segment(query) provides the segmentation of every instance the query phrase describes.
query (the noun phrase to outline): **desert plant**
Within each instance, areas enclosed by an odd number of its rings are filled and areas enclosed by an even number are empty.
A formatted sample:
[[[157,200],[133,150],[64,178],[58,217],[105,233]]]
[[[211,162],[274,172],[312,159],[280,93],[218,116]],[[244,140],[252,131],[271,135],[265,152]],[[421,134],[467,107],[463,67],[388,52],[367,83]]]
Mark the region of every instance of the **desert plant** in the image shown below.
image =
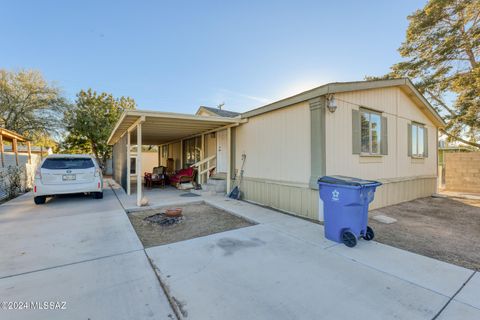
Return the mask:
[[[22,178],[23,172],[21,168],[16,166],[10,166],[0,174],[2,187],[5,192],[7,199],[12,199],[16,197],[21,193],[25,191],[22,182]]]

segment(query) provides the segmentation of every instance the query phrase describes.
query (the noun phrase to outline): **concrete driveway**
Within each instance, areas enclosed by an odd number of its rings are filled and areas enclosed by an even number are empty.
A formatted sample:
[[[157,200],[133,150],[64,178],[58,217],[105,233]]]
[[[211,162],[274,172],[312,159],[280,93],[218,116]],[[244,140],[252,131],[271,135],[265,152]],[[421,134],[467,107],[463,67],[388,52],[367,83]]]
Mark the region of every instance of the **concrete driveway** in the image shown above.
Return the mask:
[[[144,250],[115,194],[107,189],[103,201],[80,197],[55,199],[43,206],[34,206],[30,194],[0,206],[0,296],[2,301],[66,301],[66,310],[34,310],[22,311],[0,310],[1,318],[14,319],[175,319],[176,315],[185,319],[328,319],[351,318],[390,319],[480,319],[480,276],[473,271],[377,243],[361,241],[353,250],[324,239],[322,226],[244,202],[228,200],[222,197],[204,196],[195,198],[256,222],[253,226]],[[177,204],[187,200],[171,192],[161,201],[161,205]],[[130,202],[122,190],[117,188],[116,192],[124,207]]]
[[[135,233],[123,209],[112,191],[105,189],[105,197],[101,201],[84,196],[53,198],[44,205],[35,207],[31,194],[27,194],[0,206],[0,303],[4,301],[66,302],[66,310],[0,310],[0,319],[171,319],[174,315],[166,297]]]

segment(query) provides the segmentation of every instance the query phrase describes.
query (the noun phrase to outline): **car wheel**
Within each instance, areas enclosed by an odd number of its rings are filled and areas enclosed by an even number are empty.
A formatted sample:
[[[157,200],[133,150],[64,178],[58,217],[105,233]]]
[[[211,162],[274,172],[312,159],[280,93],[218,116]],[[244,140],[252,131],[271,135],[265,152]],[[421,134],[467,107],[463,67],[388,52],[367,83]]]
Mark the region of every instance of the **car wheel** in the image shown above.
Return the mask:
[[[95,192],[94,195],[94,199],[102,199],[103,197],[103,192]]]
[[[34,203],[37,205],[44,204],[46,201],[46,196],[36,196],[38,197],[34,197]]]

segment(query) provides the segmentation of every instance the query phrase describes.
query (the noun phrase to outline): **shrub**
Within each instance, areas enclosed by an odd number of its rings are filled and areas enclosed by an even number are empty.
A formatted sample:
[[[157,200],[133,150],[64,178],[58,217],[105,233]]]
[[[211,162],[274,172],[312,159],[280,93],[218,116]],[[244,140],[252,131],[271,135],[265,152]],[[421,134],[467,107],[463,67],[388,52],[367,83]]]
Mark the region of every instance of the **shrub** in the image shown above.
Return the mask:
[[[5,192],[7,199],[12,199],[16,197],[21,193],[25,191],[22,182],[22,177],[23,173],[22,169],[16,166],[10,166],[4,171],[0,173],[1,180],[1,184],[2,188]]]

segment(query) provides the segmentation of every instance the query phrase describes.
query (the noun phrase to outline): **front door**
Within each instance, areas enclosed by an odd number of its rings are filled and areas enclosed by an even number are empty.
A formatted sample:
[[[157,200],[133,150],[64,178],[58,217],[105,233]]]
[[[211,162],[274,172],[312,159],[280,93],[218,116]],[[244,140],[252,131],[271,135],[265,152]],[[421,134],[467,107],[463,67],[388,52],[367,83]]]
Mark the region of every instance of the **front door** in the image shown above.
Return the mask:
[[[216,172],[219,173],[223,172],[223,173],[227,172],[227,132],[228,131],[224,130],[222,131],[218,131],[216,137],[217,135],[217,165]]]

